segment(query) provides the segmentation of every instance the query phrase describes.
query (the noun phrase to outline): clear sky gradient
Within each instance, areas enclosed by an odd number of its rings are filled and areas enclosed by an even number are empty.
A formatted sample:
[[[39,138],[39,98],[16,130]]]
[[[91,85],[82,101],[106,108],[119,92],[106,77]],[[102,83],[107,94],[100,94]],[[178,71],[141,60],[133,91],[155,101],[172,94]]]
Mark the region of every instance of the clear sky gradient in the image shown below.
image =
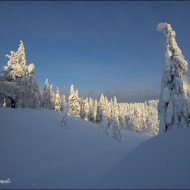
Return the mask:
[[[34,62],[36,77],[41,88],[46,78],[56,87],[68,94],[71,84],[78,88],[80,96],[91,96],[97,98],[103,93],[109,97],[116,95],[119,102],[125,102],[144,101],[159,98],[162,69],[165,63],[164,54],[164,35],[156,31],[156,27],[159,22],[166,22],[171,24],[177,35],[176,37],[179,46],[182,50],[188,62],[190,62],[190,2],[170,1],[166,2],[160,1],[146,1],[142,2],[136,1],[79,1],[41,1],[43,2],[31,1],[27,2],[21,1],[0,2],[0,69],[7,63],[6,54],[9,54],[10,50],[16,51],[19,45],[19,41],[23,40],[25,45],[27,64]]]

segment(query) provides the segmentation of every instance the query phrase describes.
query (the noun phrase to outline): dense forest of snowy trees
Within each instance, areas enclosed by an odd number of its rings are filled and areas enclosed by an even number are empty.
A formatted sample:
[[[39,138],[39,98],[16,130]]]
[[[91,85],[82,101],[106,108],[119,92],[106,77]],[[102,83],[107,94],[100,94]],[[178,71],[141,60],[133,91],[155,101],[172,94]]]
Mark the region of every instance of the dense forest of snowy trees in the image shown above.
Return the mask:
[[[4,107],[21,108],[31,108],[42,107],[64,113],[64,118],[67,118],[67,114],[72,116],[81,118],[93,122],[100,123],[106,134],[120,141],[122,138],[122,129],[129,129],[138,132],[147,132],[155,135],[159,131],[166,131],[174,127],[190,126],[190,105],[189,98],[190,94],[185,74],[188,68],[188,64],[184,57],[175,40],[175,33],[169,24],[165,23],[160,23],[158,26],[158,30],[165,33],[166,39],[166,64],[163,73],[161,88],[160,100],[153,100],[142,103],[118,103],[116,96],[109,100],[102,94],[99,100],[88,97],[80,97],[78,89],[75,90],[73,85],[71,85],[70,94],[67,102],[65,94],[60,94],[58,86],[54,92],[53,85],[46,79],[43,89],[40,89],[35,78],[35,64],[27,64],[25,54],[25,50],[23,41],[21,41],[17,52],[11,51],[9,55],[5,55],[8,59],[7,65],[3,67],[0,77],[0,105]],[[61,123],[65,123],[66,119],[65,120]]]
[[[0,79],[0,104],[5,107],[20,108],[31,108],[42,107],[54,110],[58,112],[63,111],[65,119],[67,115],[66,111],[68,108],[68,114],[77,117],[93,122],[100,123],[106,134],[120,141],[122,136],[121,133],[122,129],[128,128],[137,131],[150,132],[156,135],[158,127],[157,111],[156,107],[158,101],[154,101],[146,103],[122,104],[118,105],[116,96],[109,101],[107,97],[102,94],[99,100],[88,97],[87,98],[79,97],[78,89],[75,90],[73,85],[71,85],[70,93],[67,103],[65,94],[60,94],[58,86],[54,92],[53,85],[49,83],[48,79],[46,79],[43,89],[39,88],[35,78],[34,64],[27,64],[25,54],[25,50],[23,41],[20,41],[19,49],[16,52],[12,51],[7,56],[8,60],[7,65],[3,67]],[[151,114],[151,118],[147,116]]]
[[[147,132],[153,134],[157,134],[158,132],[158,128],[159,124],[157,107],[158,105],[158,100],[152,100],[147,102],[141,103],[129,103],[119,104],[120,114],[120,120],[122,124],[123,127],[126,127],[135,131],[140,132],[140,131]]]

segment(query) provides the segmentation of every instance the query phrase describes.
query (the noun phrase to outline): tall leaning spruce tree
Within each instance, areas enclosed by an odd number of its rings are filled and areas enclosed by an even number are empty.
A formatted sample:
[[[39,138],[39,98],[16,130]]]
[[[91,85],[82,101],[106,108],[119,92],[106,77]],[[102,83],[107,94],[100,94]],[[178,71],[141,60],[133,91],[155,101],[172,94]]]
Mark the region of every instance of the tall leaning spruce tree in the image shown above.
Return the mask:
[[[161,84],[161,90],[158,108],[160,124],[159,125],[159,132],[165,132],[173,128],[184,127],[189,127],[190,112],[189,101],[189,92],[188,83],[185,75],[188,69],[188,64],[183,55],[182,52],[178,46],[175,38],[176,34],[173,30],[170,24],[164,23],[158,23],[157,30],[165,34],[165,56],[166,62],[163,71],[162,79]]]

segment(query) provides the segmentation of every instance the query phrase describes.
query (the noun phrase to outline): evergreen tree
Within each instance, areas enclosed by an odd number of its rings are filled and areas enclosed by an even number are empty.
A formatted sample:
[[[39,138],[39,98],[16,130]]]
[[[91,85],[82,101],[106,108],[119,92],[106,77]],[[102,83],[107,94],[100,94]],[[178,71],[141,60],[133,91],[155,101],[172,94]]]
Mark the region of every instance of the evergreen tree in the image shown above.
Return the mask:
[[[56,89],[55,99],[55,103],[54,107],[55,111],[60,112],[61,102],[59,90],[58,86]]]
[[[104,95],[102,94],[100,98],[98,107],[97,118],[97,122],[101,122],[102,120],[103,112],[105,105]]]
[[[16,90],[14,94],[11,95],[12,100],[15,101],[16,106],[19,107],[36,107],[40,106],[41,95],[37,83],[35,79],[34,70],[34,64],[26,65],[25,52],[24,43],[20,40],[20,45],[17,51],[18,52],[11,51],[11,54],[7,56],[9,60],[7,63],[7,66],[4,67],[2,71],[4,80],[11,83],[15,86]],[[4,89],[5,93],[8,90]],[[7,96],[7,93],[3,95]]]
[[[69,114],[77,117],[80,117],[80,106],[79,102],[80,100],[78,95],[78,91],[77,89],[75,93],[74,87],[72,84],[71,86],[69,100]]]
[[[51,106],[50,93],[50,86],[48,82],[48,80],[46,77],[45,84],[43,91],[43,101],[42,106],[46,108],[49,108],[50,110]]]
[[[74,108],[75,110],[75,115],[76,117],[80,117],[80,102],[79,104],[80,100],[78,90],[77,88],[75,94],[76,99]]]
[[[75,105],[74,104],[76,100],[74,88],[74,85],[71,85],[69,99],[68,97],[69,101],[68,104],[69,102],[69,112],[67,112],[71,115],[74,115],[75,113],[74,107]]]
[[[89,116],[89,103],[88,96],[85,100],[84,108],[85,114],[85,115],[84,119],[87,120],[88,120]]]
[[[91,97],[89,100],[89,110],[88,119],[91,121],[95,120],[94,119],[94,101]]]
[[[112,119],[114,119],[118,120],[119,113],[118,102],[117,104],[117,99],[114,95],[114,99],[112,109]]]
[[[80,117],[83,119],[88,120],[89,110],[89,105],[88,98],[84,99],[85,98],[81,98],[80,101]]]
[[[96,99],[95,99],[94,103],[94,107],[93,114],[94,121],[95,123],[97,119],[97,115],[98,103]]]
[[[50,85],[50,109],[54,110],[52,109],[54,109],[55,101],[55,94],[53,90],[53,85]]]
[[[166,131],[173,128],[182,127],[189,127],[190,110],[189,98],[188,85],[185,78],[185,74],[188,68],[188,64],[183,55],[182,52],[178,46],[175,38],[176,34],[173,30],[170,24],[164,23],[159,23],[157,29],[165,34],[166,52],[165,54],[166,62],[163,72],[162,80],[161,85],[161,90],[159,103],[158,107],[159,113],[160,126],[159,124],[160,131]]]
[[[119,124],[119,113],[117,100],[115,96],[114,97],[114,98],[112,110],[112,119],[111,126],[112,134],[113,138],[114,138],[119,141],[121,141],[121,136],[122,138],[121,132],[121,128]]]
[[[83,119],[85,119],[86,115],[85,108],[85,100],[86,99],[82,98],[80,100],[80,117]]]
[[[102,120],[102,126],[104,129],[105,133],[109,136],[111,135],[111,127],[110,129],[111,125],[110,127],[111,115],[111,106],[112,108],[111,102],[108,101],[107,97],[104,97],[104,106]]]

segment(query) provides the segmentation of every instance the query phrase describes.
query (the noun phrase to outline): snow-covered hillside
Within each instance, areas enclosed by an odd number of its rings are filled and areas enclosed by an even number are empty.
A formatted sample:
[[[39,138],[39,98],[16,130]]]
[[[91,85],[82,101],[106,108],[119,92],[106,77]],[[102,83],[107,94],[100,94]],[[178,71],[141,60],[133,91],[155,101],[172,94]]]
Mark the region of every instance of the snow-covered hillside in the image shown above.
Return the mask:
[[[175,189],[190,188],[190,154],[189,150],[190,138],[190,128],[180,128],[157,136],[145,142],[137,147],[128,155],[121,161],[112,168],[105,176],[95,183],[97,188],[128,188],[135,189],[133,188],[158,189],[165,188]]]
[[[59,112],[43,109],[22,109],[0,108],[0,149],[1,153],[0,160],[0,180],[5,180],[10,179],[11,183],[7,184],[0,183],[0,188],[86,188],[90,186],[103,176],[115,165],[119,162],[132,150],[139,144],[152,137],[144,134],[139,134],[125,130],[123,134],[123,141],[119,142],[111,138],[106,136],[100,126],[84,120],[71,117],[68,118],[67,127],[66,129],[61,128],[60,122],[61,120],[61,116]]]

